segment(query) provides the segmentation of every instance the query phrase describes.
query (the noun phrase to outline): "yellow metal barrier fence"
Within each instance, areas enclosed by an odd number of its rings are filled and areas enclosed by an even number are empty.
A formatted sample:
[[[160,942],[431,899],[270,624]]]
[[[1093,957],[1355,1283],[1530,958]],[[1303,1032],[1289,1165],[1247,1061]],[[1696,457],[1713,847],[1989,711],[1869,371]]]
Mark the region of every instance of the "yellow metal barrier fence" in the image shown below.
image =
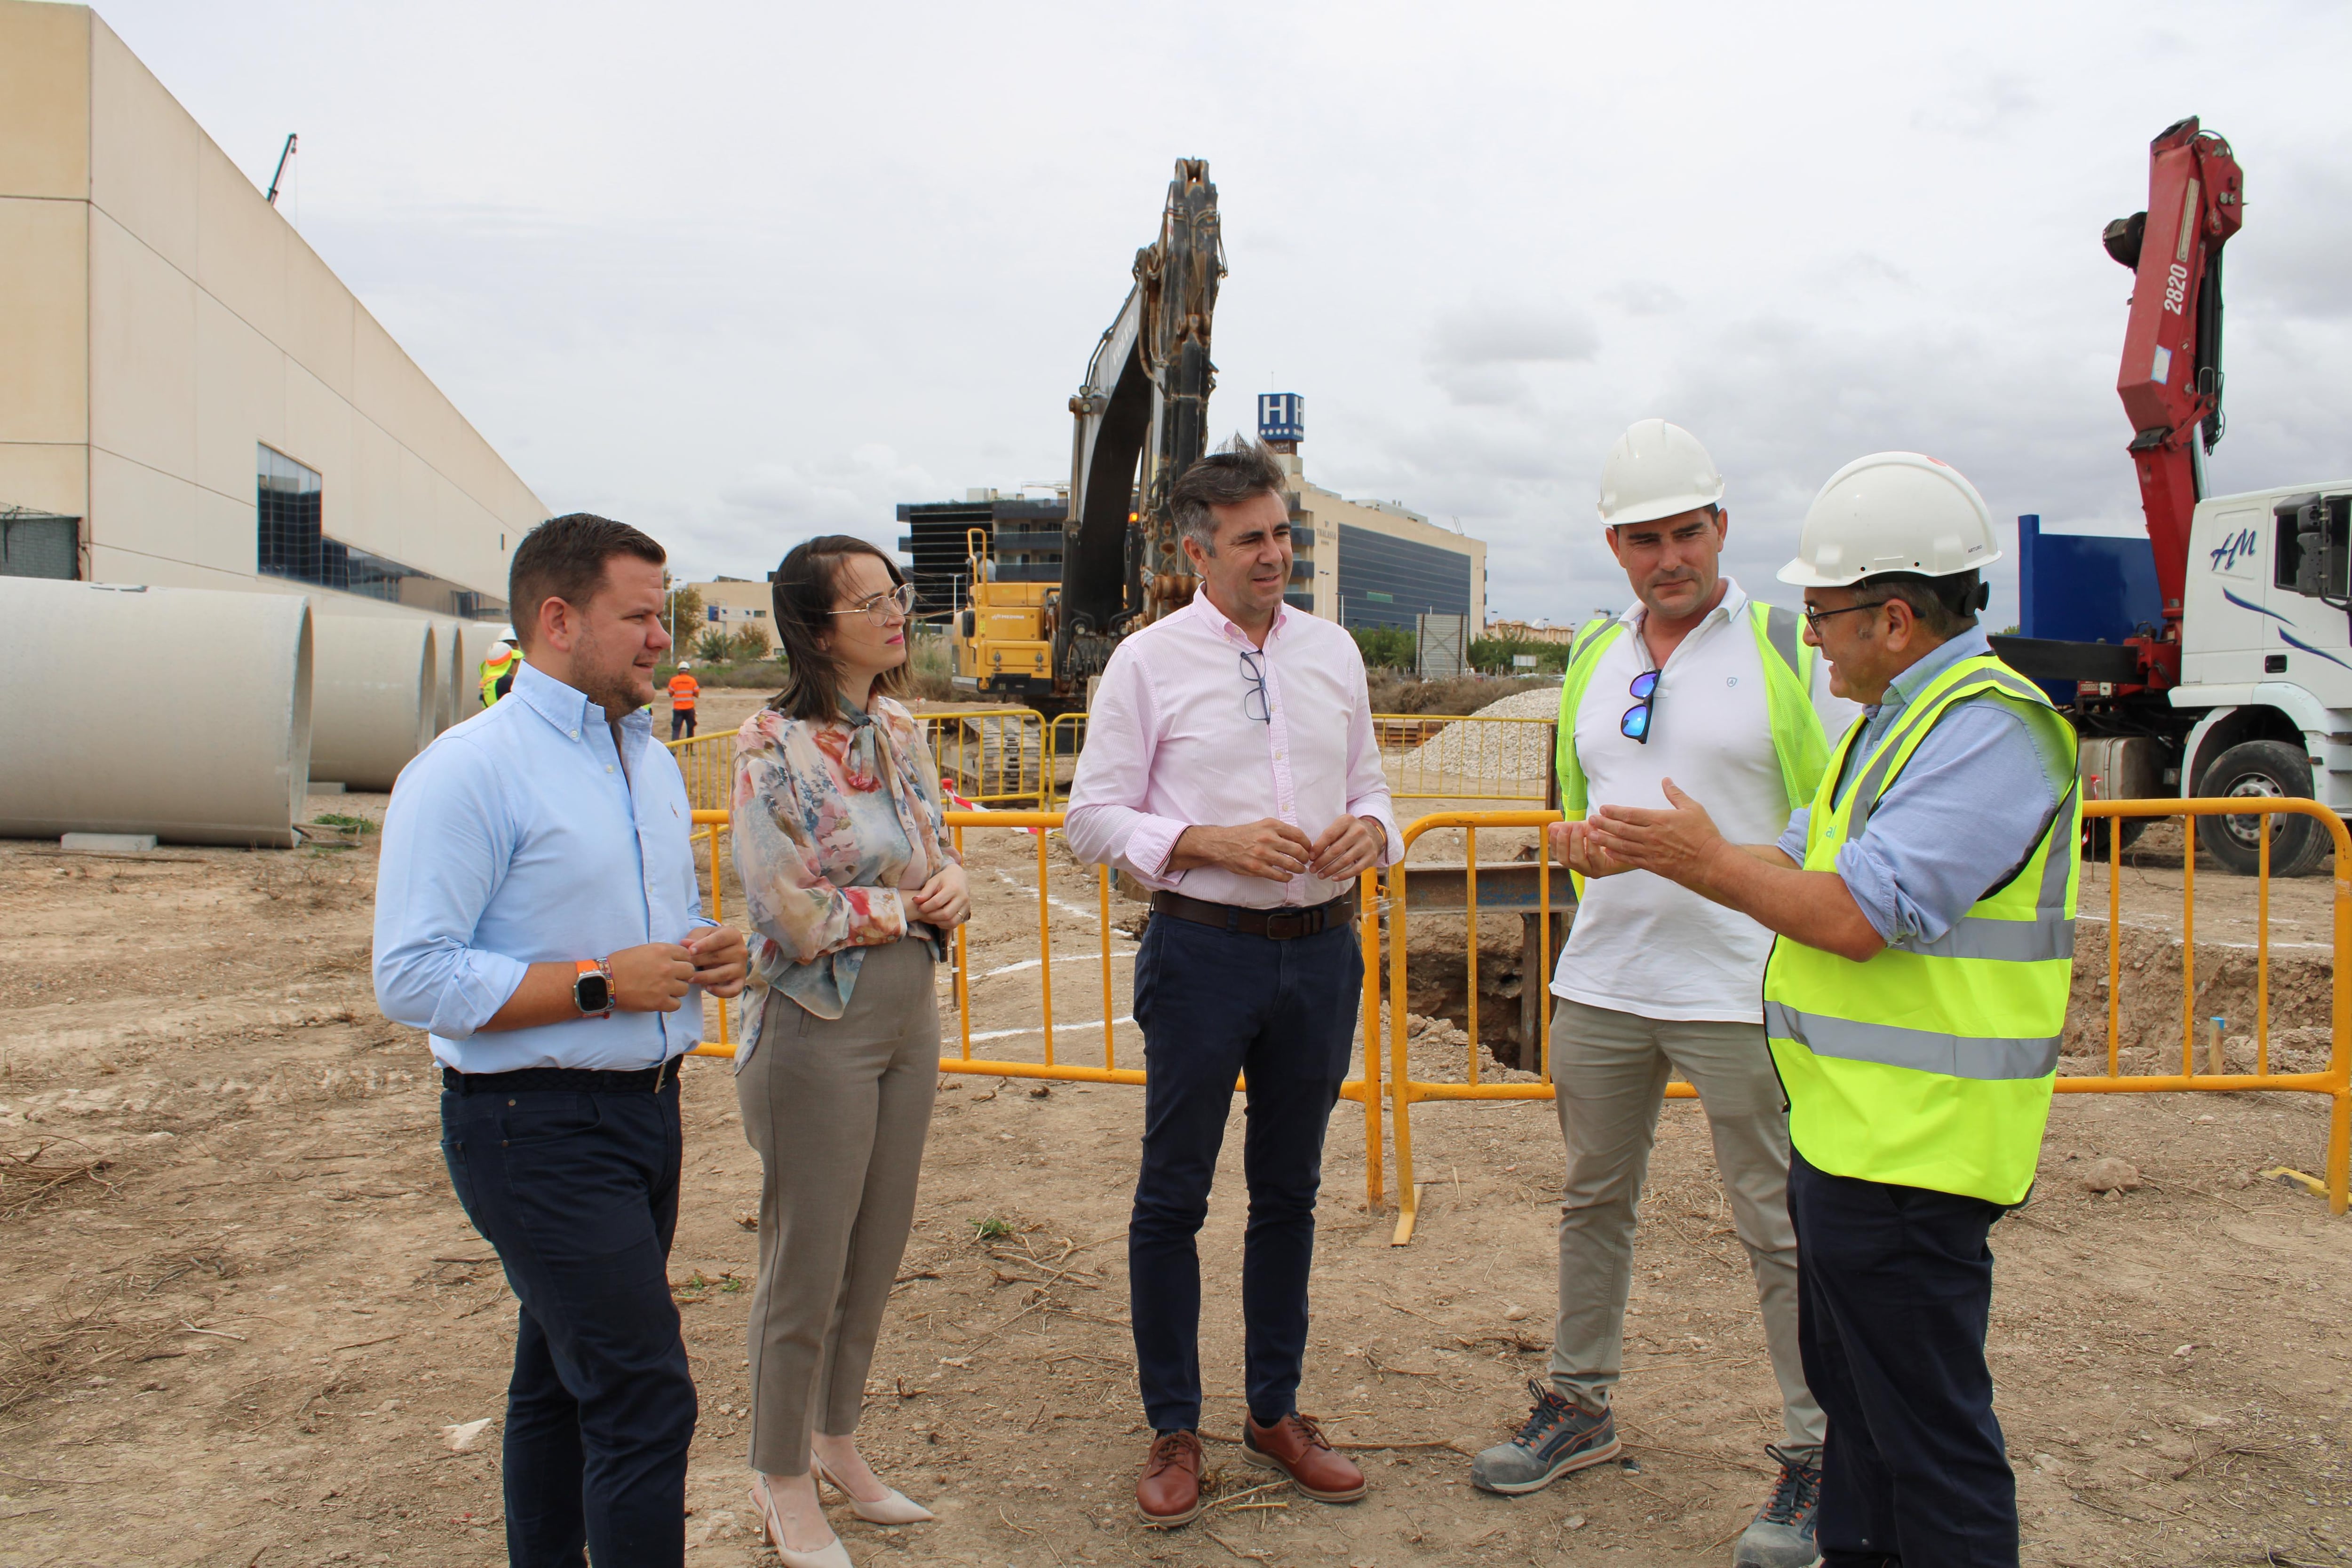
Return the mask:
[[[1032,710],[1004,706],[924,711],[913,716],[928,736],[943,782],[962,797],[978,804],[1024,803],[1042,810],[1052,798],[1052,765],[1043,715]]]
[[[1063,825],[1059,811],[955,811],[944,815],[960,857],[967,830],[1034,831],[1043,1053],[1043,1063],[972,1056],[968,925],[954,931],[952,967],[960,1042],[955,1055],[942,1055],[940,1071],[1059,1082],[1142,1084],[1147,1075],[1139,1069],[1118,1067],[1114,1029],[1118,1019],[1113,981],[1109,868],[1095,866],[1099,912],[1099,959],[1102,991],[1102,1062],[1100,1066],[1057,1061],[1053,1011],[1053,947],[1047,832]],[[1362,916],[1364,1075],[1343,1082],[1340,1095],[1365,1107],[1367,1197],[1375,1208],[1384,1201],[1381,1065],[1377,1037],[1380,999],[1377,874],[1367,872],[1360,883]],[[708,837],[711,879],[708,908],[713,919],[720,918],[719,834],[729,823],[728,811],[698,810],[692,814],[698,838]],[[736,1050],[729,1030],[727,1003],[719,999],[717,1039],[701,1043],[693,1054],[732,1059]]]
[[[2122,1074],[2117,1071],[2120,1042],[2120,832],[2108,832],[2108,1071],[2105,1075],[2059,1076],[2055,1089],[2065,1093],[2276,1091],[2326,1094],[2333,1100],[2325,1179],[2333,1213],[2346,1213],[2352,1186],[2352,838],[2336,814],[2312,800],[2288,798],[2233,798],[2226,800],[2096,800],[2083,803],[2085,818],[2262,816],[2258,883],[2256,1072],[2234,1073],[2197,1066],[2194,938],[2195,832],[2184,834],[2182,1070],[2179,1074]],[[1405,1011],[1410,865],[1402,861],[1389,871],[1391,1040],[1389,1080],[1400,1213],[1391,1244],[1407,1245],[1417,1223],[1419,1190],[1413,1166],[1410,1107],[1423,1101],[1526,1101],[1555,1098],[1549,1061],[1549,858],[1538,855],[1542,942],[1521,983],[1542,988],[1536,1050],[1540,1082],[1480,1082],[1476,830],[1538,827],[1564,819],[1557,811],[1497,811],[1433,813],[1402,829],[1407,851],[1423,832],[1446,827],[1466,831],[1467,1081],[1460,1083],[1413,1080],[1407,1061]],[[2277,1073],[2268,1071],[2270,817],[2277,814],[2301,814],[2317,819],[2335,841],[2331,1064],[2320,1072]],[[1695,1098],[1693,1086],[1675,1081],[1665,1089],[1671,1098]]]
[[[1065,758],[1073,762],[1084,746],[1088,715],[1081,711],[1058,715],[1046,725],[1048,800],[1066,800],[1068,791],[1060,776],[1059,768]]]
[[[1546,803],[1552,767],[1555,719],[1479,715],[1457,716],[1375,714],[1372,720],[1383,766],[1396,799],[1488,800]]]
[[[1480,716],[1388,715],[1371,716],[1382,762],[1395,799],[1495,800],[1544,803],[1548,798],[1556,724],[1552,718]],[[1066,798],[1067,786],[1059,776],[1059,765],[1075,758],[1084,746],[1087,713],[1076,712],[1058,716],[1045,725],[1047,800]]]
[[[689,804],[697,811],[726,811],[730,807],[731,776],[734,732],[729,731],[664,742],[678,764],[686,784]]]

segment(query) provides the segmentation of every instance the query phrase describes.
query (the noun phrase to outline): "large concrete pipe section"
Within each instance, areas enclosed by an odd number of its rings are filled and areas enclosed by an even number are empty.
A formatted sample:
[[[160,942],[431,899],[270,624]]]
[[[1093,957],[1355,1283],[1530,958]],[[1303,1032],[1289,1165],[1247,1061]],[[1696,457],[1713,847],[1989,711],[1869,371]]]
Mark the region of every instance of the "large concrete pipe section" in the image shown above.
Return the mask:
[[[438,641],[433,622],[424,619],[321,615],[315,623],[316,648],[310,777],[323,782],[339,782],[354,790],[389,790],[401,768],[431,741],[434,732]]]
[[[312,726],[313,620],[305,596],[96,584],[0,577],[0,621],[9,644],[9,678],[0,686],[0,837],[56,837],[70,831],[148,835],[180,843],[293,847],[306,791]]]
[[[439,657],[436,666],[436,681],[434,729],[436,736],[469,716],[463,703],[465,685],[462,675],[464,623],[453,619],[435,622]]]

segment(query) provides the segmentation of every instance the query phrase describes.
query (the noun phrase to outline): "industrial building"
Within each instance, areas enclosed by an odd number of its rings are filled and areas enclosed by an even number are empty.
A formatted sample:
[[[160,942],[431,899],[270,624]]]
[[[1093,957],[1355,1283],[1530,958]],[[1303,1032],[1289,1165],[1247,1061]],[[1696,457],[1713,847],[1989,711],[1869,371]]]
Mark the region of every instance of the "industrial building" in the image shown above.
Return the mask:
[[[502,619],[509,551],[547,508],[105,23],[86,7],[0,0],[0,575],[308,595],[320,613]]]
[[[1302,397],[1271,392],[1259,397],[1259,434],[1295,481],[1289,497],[1295,559],[1288,603],[1351,629],[1396,627],[1412,632],[1422,614],[1466,615],[1471,636],[1485,635],[1486,542],[1442,527],[1396,501],[1350,500],[1306,478],[1299,452],[1304,437]],[[897,541],[919,591],[919,614],[945,616],[969,598],[966,532],[976,528],[988,534],[1000,582],[1060,582],[1066,495],[1041,499],[975,488],[962,501],[900,504],[896,516],[907,530]]]
[[[751,625],[761,630],[772,646],[777,640],[772,619],[772,595],[770,583],[721,575],[710,580],[683,584],[699,596],[703,604],[703,624],[698,627],[677,627],[678,639],[688,643],[701,631],[718,631],[731,635]]]

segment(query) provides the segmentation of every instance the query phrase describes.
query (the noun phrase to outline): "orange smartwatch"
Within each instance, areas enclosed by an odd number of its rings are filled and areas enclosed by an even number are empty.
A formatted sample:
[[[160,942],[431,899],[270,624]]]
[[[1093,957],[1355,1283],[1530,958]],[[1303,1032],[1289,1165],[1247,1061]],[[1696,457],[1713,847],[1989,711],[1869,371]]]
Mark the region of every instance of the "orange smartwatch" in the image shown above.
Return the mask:
[[[609,961],[583,959],[577,962],[572,995],[576,1006],[583,1017],[609,1018],[613,1010],[614,988]]]

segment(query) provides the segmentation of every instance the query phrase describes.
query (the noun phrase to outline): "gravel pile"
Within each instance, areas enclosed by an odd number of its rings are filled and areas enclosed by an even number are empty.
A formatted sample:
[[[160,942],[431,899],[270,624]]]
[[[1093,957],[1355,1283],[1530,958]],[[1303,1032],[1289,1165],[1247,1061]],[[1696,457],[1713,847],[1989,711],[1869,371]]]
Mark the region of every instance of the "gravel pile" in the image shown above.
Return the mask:
[[[1551,753],[1551,733],[1548,727],[1534,724],[1499,725],[1448,722],[1433,718],[1431,723],[1445,723],[1445,727],[1402,756],[1402,766],[1412,775],[1444,775],[1462,778],[1528,779],[1544,778]],[[1482,708],[1475,717],[1550,720],[1557,717],[1560,698],[1558,688],[1542,688],[1516,694]]]

